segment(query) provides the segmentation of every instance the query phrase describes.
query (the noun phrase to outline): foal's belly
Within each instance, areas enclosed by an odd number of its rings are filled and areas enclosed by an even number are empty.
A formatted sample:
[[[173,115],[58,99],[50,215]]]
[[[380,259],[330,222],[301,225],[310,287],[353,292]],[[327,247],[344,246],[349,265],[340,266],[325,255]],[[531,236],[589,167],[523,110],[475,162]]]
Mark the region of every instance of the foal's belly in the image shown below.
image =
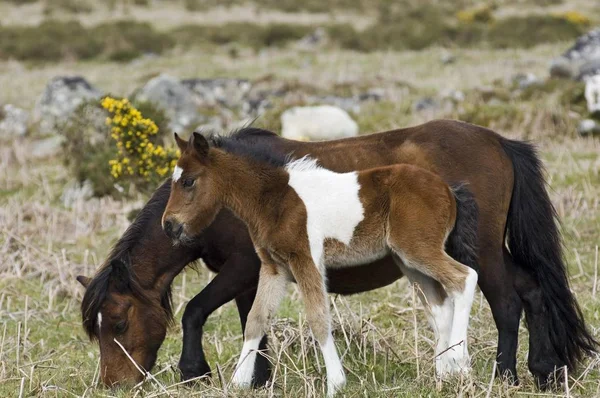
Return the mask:
[[[383,239],[376,241],[355,243],[351,242],[349,246],[337,240],[333,239],[325,239],[324,244],[323,262],[326,268],[341,268],[357,266],[371,263],[384,257],[390,254],[390,251]]]

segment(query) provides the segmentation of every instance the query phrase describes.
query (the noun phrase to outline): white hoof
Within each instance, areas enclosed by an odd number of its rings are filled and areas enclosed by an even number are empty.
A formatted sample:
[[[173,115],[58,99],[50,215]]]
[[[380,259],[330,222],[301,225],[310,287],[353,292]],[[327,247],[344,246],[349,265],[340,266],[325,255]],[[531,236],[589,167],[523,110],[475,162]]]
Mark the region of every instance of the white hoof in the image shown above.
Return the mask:
[[[232,379],[232,383],[235,387],[242,388],[250,388],[251,386],[253,375],[253,366],[244,366],[243,362],[236,370],[234,374]]]
[[[328,387],[327,394],[328,398],[334,397],[336,393],[344,387],[346,383],[346,379],[345,375],[343,371],[339,372],[335,372],[334,374],[327,376]]]
[[[448,350],[437,358],[436,359],[436,371],[438,378],[443,379],[460,374],[467,375],[471,372],[470,359],[468,353],[464,353],[462,347],[458,346]]]

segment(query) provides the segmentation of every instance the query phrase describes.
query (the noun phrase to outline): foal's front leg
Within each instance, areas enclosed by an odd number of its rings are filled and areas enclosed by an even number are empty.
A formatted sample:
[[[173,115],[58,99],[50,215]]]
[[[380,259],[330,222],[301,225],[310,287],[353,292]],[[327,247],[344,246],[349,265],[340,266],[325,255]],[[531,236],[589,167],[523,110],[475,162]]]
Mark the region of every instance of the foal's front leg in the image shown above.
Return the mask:
[[[310,257],[294,256],[290,259],[290,268],[302,294],[305,305],[306,316],[314,336],[319,343],[324,359],[327,375],[327,394],[330,398],[345,385],[346,380],[343,368],[336,349],[331,331],[331,324],[327,294],[324,278],[321,272],[314,263]]]
[[[257,291],[255,299],[247,319],[244,335],[244,342],[242,350],[232,381],[235,386],[246,388],[251,386],[256,359],[257,352],[262,337],[267,333],[271,316],[276,311],[283,296],[289,279],[287,271],[262,257],[259,250],[259,255],[263,261],[260,271]]]

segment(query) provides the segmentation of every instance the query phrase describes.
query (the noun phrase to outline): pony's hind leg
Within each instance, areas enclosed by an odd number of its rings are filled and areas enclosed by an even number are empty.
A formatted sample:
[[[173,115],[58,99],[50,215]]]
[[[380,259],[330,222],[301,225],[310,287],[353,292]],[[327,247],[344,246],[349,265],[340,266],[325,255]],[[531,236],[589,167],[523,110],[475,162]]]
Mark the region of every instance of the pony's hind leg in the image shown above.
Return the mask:
[[[268,330],[269,320],[278,308],[279,304],[285,293],[285,289],[289,280],[289,276],[286,270],[282,267],[276,266],[273,262],[268,262],[261,256],[263,263],[260,270],[259,280],[255,299],[248,316],[244,333],[244,342],[241,354],[234,373],[232,381],[235,386],[246,388],[251,386],[255,365],[257,353],[261,340]]]
[[[445,370],[448,366],[443,362],[446,357],[442,354],[448,349],[452,327],[454,307],[452,301],[439,282],[428,276],[416,270],[405,265],[399,257],[394,255],[394,260],[403,273],[407,276],[411,283],[416,283],[419,287],[419,296],[423,303],[427,309],[429,323],[435,334],[436,340],[435,358],[436,372],[437,376],[441,378],[444,374]]]
[[[310,258],[299,258],[299,255],[290,260],[290,268],[293,275],[302,294],[305,305],[307,319],[313,334],[320,346],[324,359],[327,375],[327,396],[331,397],[344,386],[346,380],[343,368],[335,346],[331,330],[331,322],[326,288],[324,278],[320,271]]]

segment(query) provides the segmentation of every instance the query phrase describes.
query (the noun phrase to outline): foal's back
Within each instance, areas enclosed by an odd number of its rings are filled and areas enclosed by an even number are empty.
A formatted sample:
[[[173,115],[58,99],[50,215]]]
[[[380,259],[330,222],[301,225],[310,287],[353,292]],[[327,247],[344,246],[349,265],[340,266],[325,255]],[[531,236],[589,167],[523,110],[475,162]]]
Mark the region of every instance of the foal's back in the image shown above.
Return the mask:
[[[455,204],[450,188],[435,174],[411,165],[396,165],[371,169],[358,172],[338,173],[319,167],[312,159],[302,159],[289,164],[286,168],[289,174],[289,185],[297,194],[306,210],[306,228],[312,257],[316,265],[332,268],[353,266],[376,260],[390,253],[388,241],[391,224],[395,226],[395,231],[409,229],[406,233],[407,244],[416,235],[423,235],[427,240],[429,235],[449,232],[454,224]],[[445,236],[436,236],[434,240],[445,241]],[[439,228],[431,229],[436,223]]]

